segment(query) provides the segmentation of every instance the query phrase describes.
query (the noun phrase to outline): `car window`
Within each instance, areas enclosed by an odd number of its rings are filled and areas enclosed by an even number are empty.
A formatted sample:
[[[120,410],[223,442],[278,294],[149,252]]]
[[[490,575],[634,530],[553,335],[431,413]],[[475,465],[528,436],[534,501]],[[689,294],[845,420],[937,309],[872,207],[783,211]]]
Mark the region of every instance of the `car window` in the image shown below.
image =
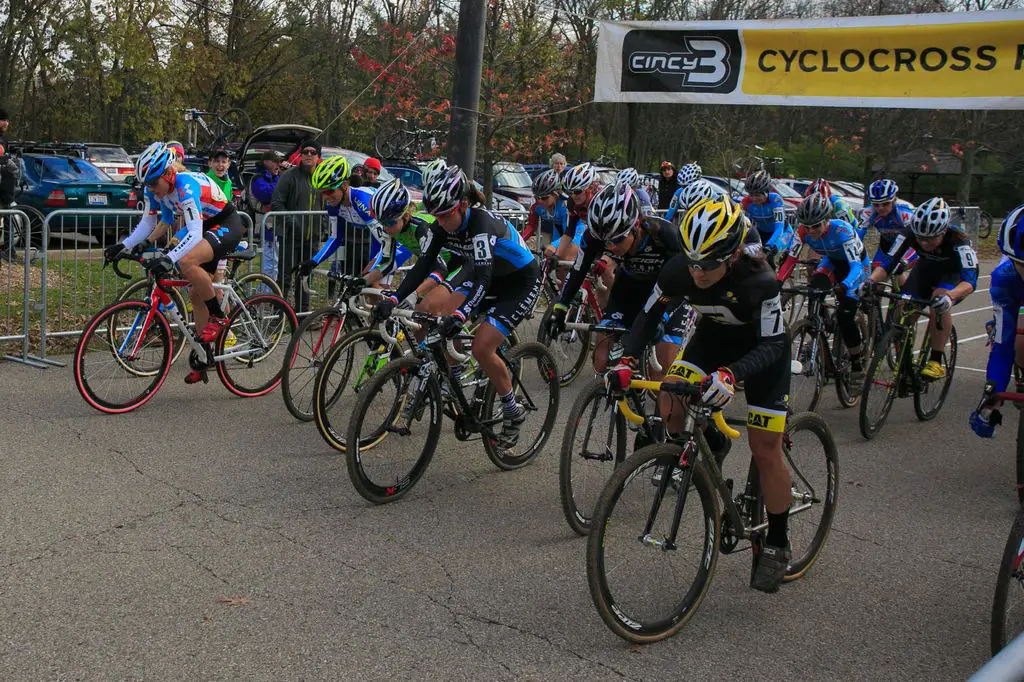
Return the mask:
[[[95,182],[113,182],[112,178],[85,160],[69,158],[52,157],[48,158],[37,159],[35,170],[41,180],[60,182],[74,182],[78,181]]]
[[[606,169],[604,170],[598,170],[597,173],[598,182],[603,186],[614,185],[619,172],[611,169]]]
[[[356,152],[346,152],[342,153],[349,162],[350,167],[362,165],[370,156]],[[381,172],[378,178],[378,185],[383,185],[393,180],[395,177],[387,168],[382,167]],[[324,148],[322,154],[322,159],[326,159],[341,154],[340,150],[328,148]]]
[[[532,187],[532,183],[529,174],[524,171],[501,170],[494,174],[494,184],[497,186],[528,189]]]
[[[777,181],[774,185],[775,192],[783,197],[798,198],[802,198],[802,194],[799,193],[794,189],[788,185]]]
[[[88,154],[89,160],[94,161],[113,163],[131,163],[126,151],[119,147],[88,147]]]
[[[420,171],[402,167],[387,167],[386,169],[393,175],[401,180],[405,186],[417,189],[422,189],[422,175]]]

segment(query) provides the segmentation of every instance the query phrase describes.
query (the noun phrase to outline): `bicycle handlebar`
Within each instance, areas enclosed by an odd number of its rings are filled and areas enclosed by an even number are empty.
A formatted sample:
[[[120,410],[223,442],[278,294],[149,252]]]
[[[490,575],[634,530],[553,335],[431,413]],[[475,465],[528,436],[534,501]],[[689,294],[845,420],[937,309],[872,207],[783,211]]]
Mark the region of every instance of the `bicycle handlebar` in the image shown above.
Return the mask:
[[[657,392],[666,392],[694,397],[700,395],[701,390],[699,385],[676,382],[666,382],[643,380],[632,380],[629,385],[629,389],[646,390]],[[736,439],[740,437],[740,432],[728,425],[721,410],[716,410],[711,413],[714,424],[724,435],[731,439]],[[633,412],[624,397],[618,400],[617,404],[620,411],[627,420],[635,424],[640,424],[644,423],[644,417]]]

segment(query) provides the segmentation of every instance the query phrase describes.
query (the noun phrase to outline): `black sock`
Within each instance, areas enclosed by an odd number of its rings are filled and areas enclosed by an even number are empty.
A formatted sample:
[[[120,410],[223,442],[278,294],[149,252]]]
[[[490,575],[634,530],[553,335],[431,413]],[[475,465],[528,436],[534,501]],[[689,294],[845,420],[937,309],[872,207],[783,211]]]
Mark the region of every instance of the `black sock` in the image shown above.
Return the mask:
[[[225,317],[220,305],[219,299],[215,296],[214,297],[206,301],[205,304],[209,312],[212,317],[223,318]]]
[[[786,547],[788,543],[788,523],[789,512],[788,508],[785,512],[777,514],[767,512],[768,530],[765,540],[765,544],[771,545],[777,547]]]
[[[938,362],[941,364],[944,360],[944,356],[943,351],[939,350],[932,349],[930,353],[930,360]]]

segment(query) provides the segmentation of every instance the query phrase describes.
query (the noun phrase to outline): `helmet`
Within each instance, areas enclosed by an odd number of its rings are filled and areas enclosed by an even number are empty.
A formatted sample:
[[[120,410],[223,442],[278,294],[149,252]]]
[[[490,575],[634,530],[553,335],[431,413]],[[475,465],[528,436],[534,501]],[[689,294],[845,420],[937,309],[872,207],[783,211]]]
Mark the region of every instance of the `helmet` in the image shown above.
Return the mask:
[[[174,161],[174,154],[166,145],[160,142],[154,142],[139,155],[135,165],[136,177],[144,184],[150,184],[164,174]]]
[[[342,154],[325,159],[318,164],[312,175],[312,186],[314,190],[335,190],[340,188],[343,183],[350,179],[350,168],[347,160]]]
[[[813,194],[820,194],[827,199],[831,197],[831,187],[827,180],[820,178],[810,184],[806,189],[804,193],[805,198],[810,196]]]
[[[829,219],[832,214],[832,207],[830,201],[820,194],[814,194],[804,199],[798,207],[796,214],[797,220],[803,225],[810,226],[817,225]]]
[[[696,162],[690,162],[681,167],[677,173],[677,181],[680,186],[684,187],[692,182],[702,178],[702,169]]]
[[[466,197],[469,187],[469,183],[465,175],[457,165],[450,165],[444,171],[431,174],[423,189],[423,203],[428,212],[435,214],[444,213],[454,208]]]
[[[557,172],[553,170],[546,170],[536,176],[533,182],[533,191],[535,196],[539,198],[555,194],[557,194],[560,188],[560,180]]]
[[[166,141],[166,147],[170,149],[174,153],[176,157],[178,162],[183,162],[185,155],[185,150],[181,142],[175,141]]]
[[[635,168],[626,168],[619,172],[616,178],[616,183],[625,183],[634,189],[640,187],[642,180]]]
[[[382,187],[371,198],[371,209],[377,220],[385,225],[389,225],[403,216],[412,202],[411,195],[408,189],[403,186],[400,179],[396,178]]]
[[[423,170],[422,176],[424,187],[431,175],[435,175],[444,171],[449,167],[445,159],[439,157],[429,162]]]
[[[772,185],[772,179],[770,175],[767,171],[760,170],[750,173],[745,180],[744,187],[748,194],[767,194],[771,191]]]
[[[734,253],[743,241],[749,224],[744,218],[742,210],[725,195],[714,200],[701,202],[688,210],[679,228],[683,244],[683,254],[692,264],[713,265],[723,262]]]
[[[596,171],[589,162],[585,162],[567,170],[562,179],[562,184],[563,190],[569,193],[579,192],[588,189],[596,181],[597,177]]]
[[[627,234],[640,219],[640,208],[638,199],[630,186],[624,182],[603,187],[594,197],[589,206],[588,213],[588,231],[594,238],[603,243],[617,239]]]
[[[713,183],[702,178],[686,186],[682,191],[679,204],[679,209],[684,213],[702,201],[715,199],[724,194],[723,190]]]
[[[1014,261],[1024,263],[1024,204],[1010,212],[1002,222],[997,237],[997,245],[1001,252]]]
[[[869,186],[868,193],[869,198],[872,203],[876,203],[893,201],[896,197],[899,190],[898,186],[894,181],[887,179],[882,179],[874,182]]]
[[[935,197],[924,202],[915,209],[911,226],[911,230],[916,236],[926,238],[940,236],[950,227],[950,210],[948,205],[941,197]]]

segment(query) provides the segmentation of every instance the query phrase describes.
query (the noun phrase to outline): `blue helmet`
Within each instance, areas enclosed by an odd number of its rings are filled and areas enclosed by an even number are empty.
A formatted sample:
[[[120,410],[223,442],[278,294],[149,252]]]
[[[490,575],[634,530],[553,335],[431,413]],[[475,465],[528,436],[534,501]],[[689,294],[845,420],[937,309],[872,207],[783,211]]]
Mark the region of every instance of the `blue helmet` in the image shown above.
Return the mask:
[[[403,186],[400,179],[396,178],[382,187],[371,198],[371,209],[377,220],[386,225],[393,223],[403,216],[412,202],[409,190]]]
[[[997,245],[1001,252],[1014,261],[1024,263],[1024,244],[1022,240],[1024,236],[1024,203],[1008,214],[1002,223],[997,236]]]
[[[154,142],[141,153],[137,159],[135,169],[137,179],[144,184],[150,184],[164,174],[168,167],[170,167],[176,157],[171,149],[162,142]]]
[[[887,179],[881,179],[874,182],[869,186],[868,195],[871,202],[887,202],[895,200],[899,190],[898,186],[894,181]]]

